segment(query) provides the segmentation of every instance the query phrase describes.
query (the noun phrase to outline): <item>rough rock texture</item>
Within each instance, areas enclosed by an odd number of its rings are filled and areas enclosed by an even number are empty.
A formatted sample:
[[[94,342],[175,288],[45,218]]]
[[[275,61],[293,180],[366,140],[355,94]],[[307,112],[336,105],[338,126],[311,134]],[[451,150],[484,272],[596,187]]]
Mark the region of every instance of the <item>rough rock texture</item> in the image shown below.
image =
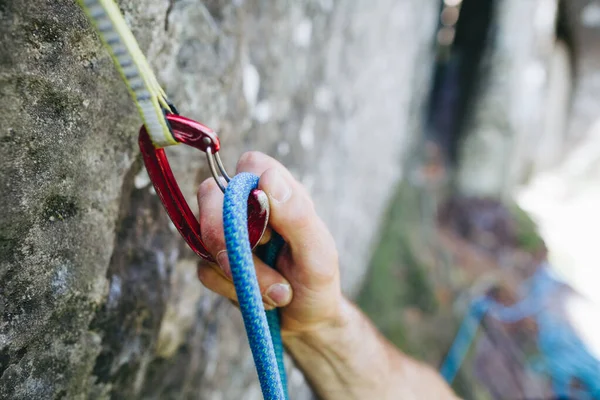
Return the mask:
[[[140,119],[104,48],[73,0],[0,1],[0,122],[0,204],[0,388],[0,398],[28,399],[41,398],[162,398],[251,399],[261,397],[238,313],[226,302],[202,289],[195,279],[195,258],[172,229],[143,171],[136,142]],[[275,156],[292,169],[313,193],[318,210],[334,233],[342,256],[344,289],[353,294],[364,273],[375,230],[394,183],[401,177],[400,162],[423,101],[423,82],[429,77],[429,47],[438,3],[432,0],[379,1],[229,1],[123,0],[120,7],[168,93],[182,113],[218,129],[224,141],[223,156],[230,170],[244,150],[259,149]],[[189,148],[169,149],[174,170],[191,201],[197,184],[208,175],[203,157]],[[291,373],[293,399],[310,397],[298,371]]]

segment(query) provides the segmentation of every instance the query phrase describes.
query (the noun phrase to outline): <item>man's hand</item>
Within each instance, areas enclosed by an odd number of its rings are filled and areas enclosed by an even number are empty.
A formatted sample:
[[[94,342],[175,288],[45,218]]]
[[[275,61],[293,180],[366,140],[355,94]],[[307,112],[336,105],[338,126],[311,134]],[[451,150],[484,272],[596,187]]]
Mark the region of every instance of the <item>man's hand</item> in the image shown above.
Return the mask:
[[[244,153],[238,163],[235,173],[250,172],[260,177],[259,188],[268,195],[270,206],[269,226],[284,238],[286,244],[278,259],[276,271],[255,257],[255,265],[264,303],[267,308],[282,307],[282,329],[285,335],[304,332],[340,323],[342,297],[340,289],[338,259],[334,241],[326,227],[315,211],[312,201],[304,187],[276,160],[258,152]],[[236,295],[231,276],[224,239],[222,216],[223,195],[213,179],[209,178],[201,184],[198,193],[202,239],[213,257],[218,261],[218,265],[203,263],[198,267],[198,277],[205,286],[215,292],[235,301]]]
[[[238,164],[236,172],[249,172],[260,176],[259,187],[268,195],[270,206],[270,226],[285,239],[286,244],[277,261],[277,272],[255,257],[254,261],[263,300],[267,308],[281,307],[283,340],[286,347],[319,397],[325,400],[346,399],[454,399],[453,394],[437,373],[430,368],[406,356],[387,341],[358,309],[342,296],[340,288],[338,258],[334,240],[316,213],[312,202],[306,191],[281,164],[264,154],[253,152],[244,154]],[[222,217],[223,194],[211,178],[201,184],[198,194],[202,239],[219,265],[203,263],[198,267],[199,280],[208,288],[235,301],[236,295],[231,276],[224,240]]]

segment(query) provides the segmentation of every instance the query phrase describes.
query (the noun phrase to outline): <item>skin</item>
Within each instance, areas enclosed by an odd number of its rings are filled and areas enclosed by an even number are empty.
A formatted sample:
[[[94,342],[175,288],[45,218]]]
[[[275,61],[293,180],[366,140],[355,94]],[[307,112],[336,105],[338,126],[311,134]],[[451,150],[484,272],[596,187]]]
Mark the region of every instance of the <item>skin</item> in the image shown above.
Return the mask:
[[[365,316],[341,292],[338,256],[334,240],[323,222],[316,213],[312,200],[303,186],[277,160],[257,152],[248,152],[240,158],[235,172],[250,172],[260,176],[259,187],[268,195],[270,206],[270,227],[283,236],[287,243],[277,261],[277,272],[254,257],[257,275],[266,308],[282,307],[282,334],[285,346],[319,397],[323,399],[455,399],[456,397],[436,371],[404,354],[385,339]],[[201,263],[198,268],[198,277],[207,288],[236,302],[236,296],[227,259],[222,220],[223,195],[213,179],[208,179],[199,186],[198,197],[203,241],[219,264]]]

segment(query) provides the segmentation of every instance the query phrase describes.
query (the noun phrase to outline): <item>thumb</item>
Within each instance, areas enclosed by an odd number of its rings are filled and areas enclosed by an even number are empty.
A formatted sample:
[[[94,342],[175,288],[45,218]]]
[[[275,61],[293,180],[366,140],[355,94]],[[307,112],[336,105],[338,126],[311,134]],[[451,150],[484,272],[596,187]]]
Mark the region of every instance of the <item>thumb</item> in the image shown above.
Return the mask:
[[[303,315],[310,315],[312,319],[322,312],[329,313],[328,305],[335,306],[340,296],[338,257],[334,240],[322,220],[318,217],[311,199],[303,186],[281,167],[274,167],[265,171],[260,177],[259,188],[269,196],[270,210],[270,226],[283,237],[287,244],[288,249],[278,261],[278,268],[293,286],[294,296],[292,303],[285,309],[297,315],[294,319],[301,320]]]

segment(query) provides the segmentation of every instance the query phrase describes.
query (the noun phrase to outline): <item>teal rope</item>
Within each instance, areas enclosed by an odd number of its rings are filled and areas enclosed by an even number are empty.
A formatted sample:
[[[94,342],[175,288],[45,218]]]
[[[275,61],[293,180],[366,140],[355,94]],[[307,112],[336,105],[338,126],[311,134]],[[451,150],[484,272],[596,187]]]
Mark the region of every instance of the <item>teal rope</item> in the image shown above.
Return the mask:
[[[283,362],[283,348],[280,331],[280,322],[277,310],[265,312],[253,262],[247,226],[247,201],[251,191],[257,188],[259,178],[253,174],[245,173],[240,173],[230,181],[225,192],[223,215],[225,238],[233,280],[249,343],[252,352],[264,400],[288,400],[287,387]],[[279,235],[274,234],[274,238],[263,250],[263,260],[273,267],[279,251],[283,245],[283,241]]]
[[[454,380],[460,368],[477,333],[482,320],[489,308],[489,304],[485,297],[481,297],[473,302],[467,314],[464,318],[453,342],[440,369],[440,373],[447,382],[451,384]]]
[[[578,393],[579,398],[600,399],[600,361],[593,355],[571,327],[568,322],[545,307],[546,300],[556,294],[556,290],[564,284],[554,277],[547,265],[543,265],[530,280],[529,293],[526,298],[511,306],[505,306],[486,296],[477,298],[472,304],[442,365],[440,371],[448,383],[452,383],[476,335],[478,328],[485,314],[503,323],[513,323],[532,316],[538,324],[538,345],[544,364],[544,369],[551,379],[555,396],[562,398],[572,398],[573,392],[571,385],[576,379],[584,386]]]
[[[265,311],[272,339],[279,372],[286,400],[289,398],[287,387],[287,377],[284,362],[284,349],[281,336],[280,321],[280,314],[278,309]],[[274,231],[272,237],[268,244],[260,248],[258,254],[259,258],[272,268],[275,268],[275,264],[278,256],[285,243],[282,237]]]

